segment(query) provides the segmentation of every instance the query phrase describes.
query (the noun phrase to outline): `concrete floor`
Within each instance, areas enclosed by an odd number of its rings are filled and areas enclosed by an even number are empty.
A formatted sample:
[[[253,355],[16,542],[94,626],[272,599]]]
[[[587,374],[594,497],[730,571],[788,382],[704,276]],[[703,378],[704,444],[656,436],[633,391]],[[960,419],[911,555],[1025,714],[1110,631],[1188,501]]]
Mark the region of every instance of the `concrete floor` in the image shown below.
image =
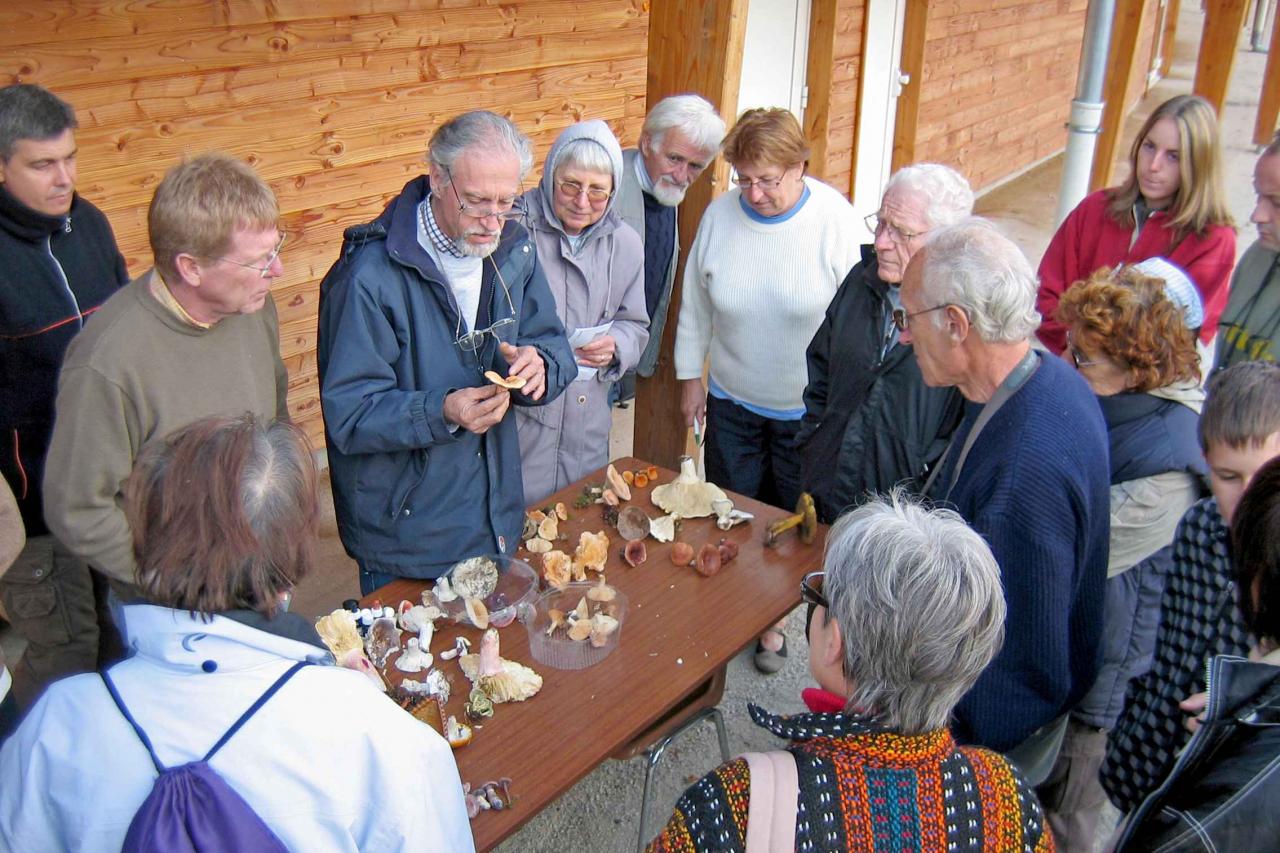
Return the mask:
[[[497,849],[508,853],[576,848],[623,852],[635,847],[644,770],[643,759],[604,763]],[[776,711],[800,711],[799,690],[808,684],[807,657],[798,612],[792,614],[789,629],[791,655],[787,667],[776,676],[762,677],[752,668],[749,648],[730,665],[728,686],[721,707],[725,715],[732,753],[777,747],[777,741],[753,725],[745,713],[748,700]],[[1254,203],[1251,182],[1256,153],[1249,141],[1260,92],[1265,55],[1249,52],[1246,34],[1242,34],[1228,102],[1222,117],[1227,187],[1231,208],[1240,227],[1239,253],[1255,239],[1248,218]],[[996,221],[1036,264],[1051,236],[1062,161],[1058,156],[979,198],[975,212]],[[641,833],[648,839],[659,829],[682,789],[720,761],[711,727],[707,723],[668,749],[656,774],[649,820]],[[325,510],[320,543],[322,571],[313,572],[295,592],[294,610],[318,617],[358,593],[355,564],[343,553],[334,528],[327,475],[323,480]],[[1133,132],[1153,107],[1174,94],[1190,91],[1202,19],[1197,4],[1182,4],[1174,62],[1170,75],[1156,86],[1127,123],[1128,132],[1120,147],[1126,151]],[[612,458],[630,454],[635,408],[614,409],[614,433],[611,439]],[[0,642],[12,661],[23,646],[11,631],[0,629]],[[571,726],[556,735],[571,740]],[[1109,824],[1100,831],[1100,839],[1109,831]]]

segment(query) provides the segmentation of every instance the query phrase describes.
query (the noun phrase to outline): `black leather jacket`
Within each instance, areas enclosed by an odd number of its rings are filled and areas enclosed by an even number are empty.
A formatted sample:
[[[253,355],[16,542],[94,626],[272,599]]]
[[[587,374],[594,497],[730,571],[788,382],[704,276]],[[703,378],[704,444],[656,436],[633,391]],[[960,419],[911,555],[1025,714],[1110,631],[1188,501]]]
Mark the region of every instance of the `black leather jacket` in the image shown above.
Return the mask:
[[[1212,658],[1209,665],[1206,722],[1194,735],[1167,778],[1136,810],[1115,850],[1120,851],[1270,851],[1280,849],[1280,666],[1250,662],[1238,657],[1222,655]]]

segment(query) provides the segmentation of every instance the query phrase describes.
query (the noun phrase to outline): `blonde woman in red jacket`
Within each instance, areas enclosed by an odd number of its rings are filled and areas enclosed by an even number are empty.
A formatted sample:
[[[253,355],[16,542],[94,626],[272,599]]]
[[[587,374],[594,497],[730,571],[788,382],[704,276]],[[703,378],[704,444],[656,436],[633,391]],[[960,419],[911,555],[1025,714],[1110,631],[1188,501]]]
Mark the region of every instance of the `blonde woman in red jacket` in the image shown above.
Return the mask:
[[[1235,233],[1222,188],[1218,123],[1212,106],[1200,96],[1179,95],[1161,104],[1146,121],[1136,137],[1130,153],[1130,175],[1121,186],[1091,193],[1069,215],[1051,240],[1039,267],[1040,288],[1036,306],[1044,319],[1037,335],[1047,347],[1060,355],[1066,347],[1065,327],[1052,318],[1064,290],[1104,266],[1112,267],[1162,256],[1186,272],[1199,289],[1204,308],[1204,323],[1199,332],[1199,342],[1206,346],[1213,338],[1228,296],[1229,280],[1235,257]]]

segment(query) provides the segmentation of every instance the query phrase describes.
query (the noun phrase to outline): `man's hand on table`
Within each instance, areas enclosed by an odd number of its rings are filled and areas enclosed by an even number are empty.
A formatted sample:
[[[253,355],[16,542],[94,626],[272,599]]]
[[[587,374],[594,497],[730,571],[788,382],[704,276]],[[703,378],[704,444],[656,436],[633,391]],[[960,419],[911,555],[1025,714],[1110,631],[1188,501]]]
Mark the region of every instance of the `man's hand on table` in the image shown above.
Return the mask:
[[[502,420],[510,405],[510,394],[508,390],[496,385],[486,385],[479,387],[465,388],[452,392],[445,397],[443,408],[443,415],[447,423],[454,424],[478,435],[484,433]]]
[[[536,348],[530,345],[517,347],[503,341],[500,345],[500,351],[509,363],[508,376],[521,376],[527,381],[519,391],[533,401],[540,400],[545,391],[545,362]]]

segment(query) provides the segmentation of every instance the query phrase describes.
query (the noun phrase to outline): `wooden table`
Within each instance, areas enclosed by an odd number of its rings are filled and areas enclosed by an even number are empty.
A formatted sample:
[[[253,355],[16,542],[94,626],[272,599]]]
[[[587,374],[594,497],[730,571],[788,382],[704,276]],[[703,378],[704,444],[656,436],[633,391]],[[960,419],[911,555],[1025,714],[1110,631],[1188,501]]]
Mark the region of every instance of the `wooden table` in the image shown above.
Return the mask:
[[[614,527],[603,522],[602,507],[572,508],[585,483],[601,484],[603,470],[559,492],[543,504],[564,500],[571,518],[559,526],[570,538],[556,547],[571,554],[582,530],[606,531],[611,539],[606,580],[630,597],[618,647],[603,662],[582,671],[561,671],[537,663],[530,654],[525,627],[518,621],[500,631],[502,657],[532,666],[544,679],[542,691],[526,702],[495,705],[495,715],[478,727],[471,744],[455,752],[461,778],[474,784],[509,776],[517,802],[510,810],[481,812],[471,823],[478,850],[487,850],[498,844],[621,747],[636,738],[799,602],[799,582],[805,573],[820,568],[825,527],[808,547],[790,532],[773,548],[763,546],[765,526],[787,512],[729,493],[736,507],[754,513],[756,518],[727,532],[717,529],[714,517],[682,521],[676,538],[697,548],[725,537],[739,544],[740,555],[713,577],[705,578],[692,569],[674,567],[669,558],[671,545],[647,538],[648,562],[633,569],[620,560],[622,540]],[[452,695],[446,712],[464,720],[464,705],[471,686],[455,661],[436,660],[451,682]],[[417,601],[426,582],[400,579],[366,596],[393,606],[405,598]],[[431,649],[436,654],[451,647],[455,636],[464,635],[478,648],[479,630],[440,622]],[[634,492],[629,505],[642,506],[652,518],[662,513],[648,498],[654,486],[672,481],[675,473],[661,468],[656,482]],[[618,471],[648,467],[640,459],[626,458],[615,461]],[[521,549],[517,555],[541,574],[541,559]],[[402,674],[389,664],[387,678],[398,683]]]

